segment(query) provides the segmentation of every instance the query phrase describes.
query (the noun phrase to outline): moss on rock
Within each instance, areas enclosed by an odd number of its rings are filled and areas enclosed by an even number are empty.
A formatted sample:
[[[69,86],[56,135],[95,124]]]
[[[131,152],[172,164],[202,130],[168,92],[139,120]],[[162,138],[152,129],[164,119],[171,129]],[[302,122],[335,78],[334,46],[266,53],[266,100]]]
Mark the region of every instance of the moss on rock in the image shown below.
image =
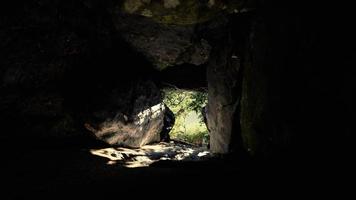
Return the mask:
[[[209,20],[213,18],[217,15],[221,13],[230,13],[243,8],[246,1],[239,0],[239,1],[230,0],[226,1],[218,1],[212,0],[201,2],[203,1],[179,0],[166,0],[162,1],[140,0],[125,0],[120,7],[120,11],[125,13],[132,14],[140,15],[151,18],[157,22],[165,24],[185,25],[189,25],[204,22]],[[148,16],[147,13],[151,13]]]

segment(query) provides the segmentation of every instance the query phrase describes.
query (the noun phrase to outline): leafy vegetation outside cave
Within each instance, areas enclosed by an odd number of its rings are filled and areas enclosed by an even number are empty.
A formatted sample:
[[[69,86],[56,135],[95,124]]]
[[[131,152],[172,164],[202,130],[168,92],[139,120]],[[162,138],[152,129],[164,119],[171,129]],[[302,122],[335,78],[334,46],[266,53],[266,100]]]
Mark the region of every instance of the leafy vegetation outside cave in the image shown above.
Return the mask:
[[[203,90],[204,91],[194,91],[179,89],[174,89],[171,88],[163,90],[164,94],[164,103],[171,109],[175,116],[175,123],[173,128],[170,133],[170,137],[173,139],[179,140],[195,144],[195,145],[204,146],[208,144],[209,138],[209,134],[206,126],[204,122],[204,117],[202,112],[207,103],[207,92]]]

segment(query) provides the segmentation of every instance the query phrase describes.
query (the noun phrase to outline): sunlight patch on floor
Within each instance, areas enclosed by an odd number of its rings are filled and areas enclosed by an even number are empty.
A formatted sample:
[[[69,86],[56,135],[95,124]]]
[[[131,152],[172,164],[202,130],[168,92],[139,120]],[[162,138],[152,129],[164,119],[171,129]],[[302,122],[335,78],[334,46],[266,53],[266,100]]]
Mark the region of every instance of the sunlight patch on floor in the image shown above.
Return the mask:
[[[107,165],[113,165],[118,164],[129,168],[142,167],[146,167],[157,161],[164,160],[187,161],[196,161],[206,159],[211,156],[209,151],[205,148],[200,148],[184,144],[178,144],[171,142],[173,143],[162,143],[150,145],[146,145],[139,149],[132,149],[119,147],[115,148],[91,149],[90,152],[93,155],[103,157],[108,159]]]

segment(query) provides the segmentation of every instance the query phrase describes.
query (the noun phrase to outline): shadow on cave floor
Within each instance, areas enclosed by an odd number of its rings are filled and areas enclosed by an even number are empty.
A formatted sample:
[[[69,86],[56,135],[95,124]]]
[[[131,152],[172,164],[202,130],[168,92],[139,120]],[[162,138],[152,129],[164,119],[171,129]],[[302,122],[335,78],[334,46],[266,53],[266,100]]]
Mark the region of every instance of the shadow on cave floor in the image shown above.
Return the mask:
[[[54,145],[46,145],[34,147],[27,145],[10,145],[11,143],[1,145],[2,155],[0,169],[1,180],[4,184],[1,189],[0,199],[29,199],[33,196],[37,199],[65,199],[69,197],[88,198],[99,196],[103,198],[107,196],[115,196],[156,197],[187,196],[190,191],[199,198],[213,194],[235,195],[240,192],[242,193],[252,189],[256,191],[261,188],[266,190],[276,188],[289,190],[294,188],[290,186],[302,182],[304,187],[310,186],[314,189],[315,184],[331,178],[330,174],[324,172],[323,168],[314,168],[310,162],[293,162],[288,165],[282,160],[271,165],[236,159],[236,154],[229,157],[218,157],[210,155],[205,149],[183,144],[160,143],[146,146],[140,149],[113,148],[100,143],[93,143],[87,146],[77,144],[73,141],[72,146],[65,143]]]
[[[26,148],[22,146],[14,146],[2,152],[4,154],[0,168],[0,176],[3,183],[1,195],[2,199],[29,199],[33,196],[37,199],[62,199],[78,197],[78,199],[100,197],[102,198],[116,196],[120,197],[125,196],[152,198],[183,197],[208,197],[212,194],[219,194],[221,198],[239,194],[251,190],[257,191],[261,188],[266,190],[276,188],[287,191],[294,188],[290,186],[302,182],[304,187],[311,186],[315,191],[314,184],[331,177],[327,174],[317,174],[308,163],[301,163],[307,166],[308,171],[293,165],[293,169],[280,163],[271,166],[246,163],[227,157],[223,158],[209,155],[206,150],[180,144],[159,143],[161,144],[149,145],[140,149],[111,148],[106,146],[92,146],[88,148],[69,148],[64,146],[52,148]],[[11,157],[15,151],[20,152]]]
[[[212,157],[205,149],[198,148],[184,144],[160,143],[153,145],[148,145],[140,149],[113,148],[101,146],[86,148],[69,148],[64,146],[51,148],[29,148],[16,145],[6,151],[7,156],[2,158],[2,163],[0,169],[2,180],[6,184],[2,194],[13,199],[35,197],[53,198],[77,195],[81,197],[96,195],[109,195],[117,193],[143,191],[151,191],[167,193],[172,190],[193,190],[200,191],[209,186],[208,182],[215,178],[222,182],[226,179],[239,180],[243,174],[240,167],[234,163]],[[17,151],[16,155],[11,153]]]

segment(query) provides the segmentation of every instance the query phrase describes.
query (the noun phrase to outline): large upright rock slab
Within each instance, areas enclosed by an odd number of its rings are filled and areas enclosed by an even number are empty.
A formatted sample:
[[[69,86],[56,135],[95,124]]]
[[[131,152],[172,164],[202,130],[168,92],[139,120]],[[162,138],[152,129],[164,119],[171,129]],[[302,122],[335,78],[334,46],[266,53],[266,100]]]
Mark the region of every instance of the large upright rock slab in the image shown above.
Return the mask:
[[[234,139],[233,141],[234,134],[238,134],[236,128],[236,116],[238,112],[239,98],[239,86],[238,75],[240,68],[239,63],[235,63],[232,60],[233,50],[226,45],[228,47],[215,49],[220,52],[215,52],[215,57],[210,60],[207,71],[208,87],[209,88],[208,92],[207,117],[207,123],[210,135],[210,149],[213,153],[224,154],[231,152]]]
[[[89,131],[93,133],[95,137],[111,145],[137,148],[150,143],[162,141],[160,134],[164,125],[165,107],[161,101],[160,90],[151,82],[139,82],[129,90],[126,92],[116,93],[114,92],[110,95],[114,101],[104,108],[94,111],[92,115],[85,124],[85,126]],[[130,104],[125,103],[130,101]]]
[[[246,39],[249,35],[249,23],[244,18],[234,22],[234,28],[228,28],[232,25],[231,21],[225,24],[221,24],[213,29],[210,41],[214,47],[207,66],[208,96],[208,103],[206,109],[206,121],[210,136],[210,149],[212,153],[222,154],[233,153],[244,155],[245,151],[241,134],[240,120],[241,116],[241,99],[243,80],[245,56],[246,52]]]

